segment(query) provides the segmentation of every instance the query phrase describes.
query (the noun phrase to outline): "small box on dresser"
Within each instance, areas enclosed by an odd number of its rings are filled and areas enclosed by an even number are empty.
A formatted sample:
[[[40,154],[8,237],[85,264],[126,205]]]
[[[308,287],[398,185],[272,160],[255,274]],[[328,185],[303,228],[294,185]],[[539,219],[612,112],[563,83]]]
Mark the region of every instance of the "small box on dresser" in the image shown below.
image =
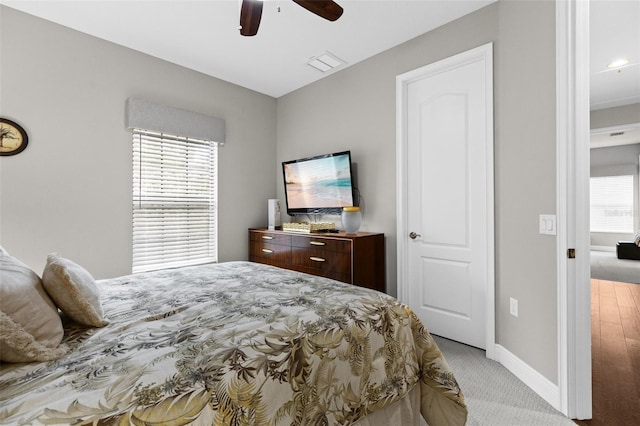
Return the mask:
[[[314,233],[304,234],[276,230],[272,231],[264,228],[251,228],[249,232],[249,261],[267,264],[287,269],[299,271],[385,292],[386,285],[385,246],[383,233],[360,232],[352,234],[339,233]]]

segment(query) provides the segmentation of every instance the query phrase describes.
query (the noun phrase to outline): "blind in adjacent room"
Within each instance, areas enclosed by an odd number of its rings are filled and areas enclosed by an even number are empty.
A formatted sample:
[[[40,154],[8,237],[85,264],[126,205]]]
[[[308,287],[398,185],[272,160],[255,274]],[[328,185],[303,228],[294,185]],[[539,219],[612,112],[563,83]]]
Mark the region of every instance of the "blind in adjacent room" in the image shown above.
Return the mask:
[[[633,175],[622,175],[618,176],[590,177],[590,210],[591,232],[597,232],[622,233],[633,233]]]
[[[192,265],[217,261],[217,143],[203,140],[133,129],[133,273],[173,267]]]

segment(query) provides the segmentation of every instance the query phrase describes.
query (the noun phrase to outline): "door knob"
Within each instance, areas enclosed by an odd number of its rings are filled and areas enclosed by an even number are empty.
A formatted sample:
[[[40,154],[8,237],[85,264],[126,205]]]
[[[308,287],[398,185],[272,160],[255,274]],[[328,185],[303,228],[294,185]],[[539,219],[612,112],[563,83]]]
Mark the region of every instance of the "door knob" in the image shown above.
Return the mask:
[[[421,237],[421,235],[414,232],[410,232],[409,237],[412,239],[416,239],[417,237]]]

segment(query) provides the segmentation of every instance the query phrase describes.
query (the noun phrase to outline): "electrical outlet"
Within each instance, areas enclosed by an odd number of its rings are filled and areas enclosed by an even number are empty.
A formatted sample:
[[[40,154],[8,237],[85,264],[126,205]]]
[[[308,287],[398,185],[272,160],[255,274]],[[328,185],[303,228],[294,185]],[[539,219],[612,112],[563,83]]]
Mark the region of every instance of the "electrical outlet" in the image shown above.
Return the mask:
[[[518,317],[518,300],[511,297],[510,300],[510,314],[516,317]]]

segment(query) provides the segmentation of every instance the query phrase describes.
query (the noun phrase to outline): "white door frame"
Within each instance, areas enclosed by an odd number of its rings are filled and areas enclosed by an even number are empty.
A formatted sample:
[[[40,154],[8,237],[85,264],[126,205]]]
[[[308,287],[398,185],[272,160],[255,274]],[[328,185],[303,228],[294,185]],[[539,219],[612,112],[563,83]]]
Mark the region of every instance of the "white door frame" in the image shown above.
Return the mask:
[[[558,230],[557,244],[558,318],[558,374],[559,410],[570,418],[587,419],[592,417],[590,275],[589,207],[589,127],[589,0],[556,0],[556,77],[557,179],[556,183]],[[575,248],[575,259],[567,259],[568,248]]]
[[[487,121],[486,126],[487,153],[486,157],[487,177],[486,185],[488,211],[487,216],[487,278],[486,301],[486,341],[486,358],[495,359],[495,242],[494,215],[494,183],[493,88],[493,42],[481,46],[459,54],[439,62],[442,71],[465,62],[483,58],[485,63],[485,76]],[[396,146],[397,198],[396,202],[397,212],[397,293],[400,300],[408,293],[408,251],[409,235],[407,212],[408,198],[407,147],[408,143],[407,128],[407,86],[412,82],[434,72],[431,64],[411,71],[396,77]]]

